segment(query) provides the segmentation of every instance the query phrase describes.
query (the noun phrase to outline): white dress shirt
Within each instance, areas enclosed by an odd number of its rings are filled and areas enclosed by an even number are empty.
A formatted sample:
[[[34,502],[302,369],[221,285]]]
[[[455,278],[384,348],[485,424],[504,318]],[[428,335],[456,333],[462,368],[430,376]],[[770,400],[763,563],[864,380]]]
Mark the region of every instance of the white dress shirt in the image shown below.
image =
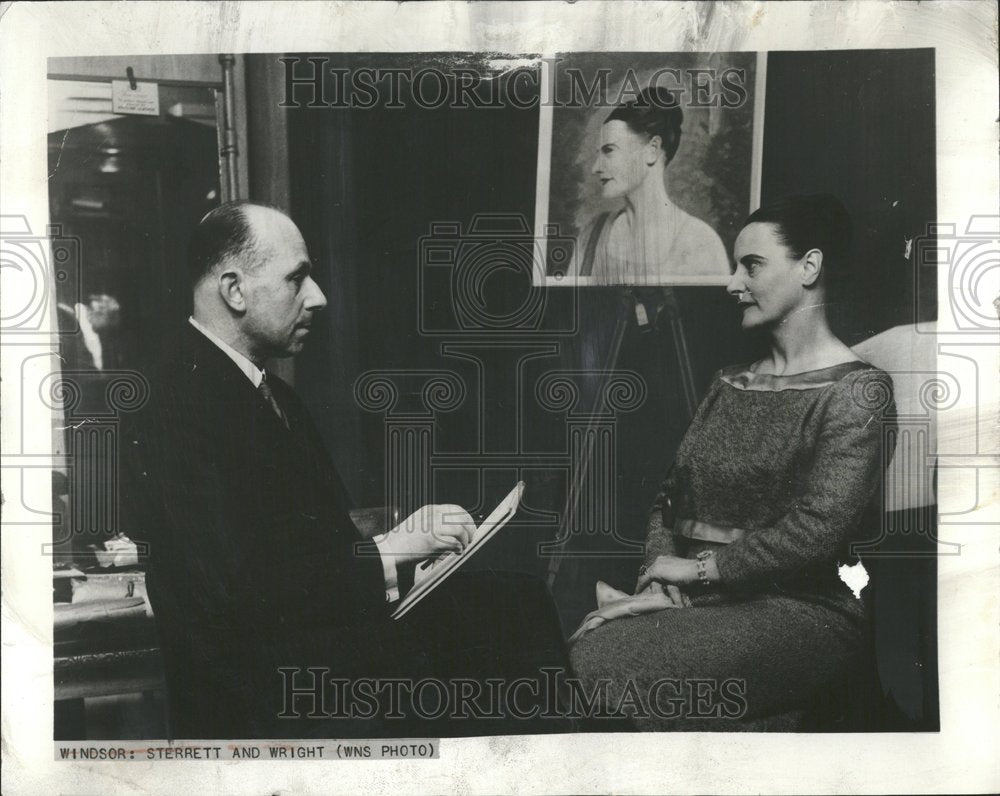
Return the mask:
[[[264,370],[260,368],[246,356],[231,346],[192,317],[189,317],[189,323],[225,353],[232,360],[254,385],[258,389],[265,377]],[[379,551],[384,573],[386,600],[392,602],[399,600],[398,576],[394,558],[389,552],[386,543],[387,534],[382,534],[371,538]]]

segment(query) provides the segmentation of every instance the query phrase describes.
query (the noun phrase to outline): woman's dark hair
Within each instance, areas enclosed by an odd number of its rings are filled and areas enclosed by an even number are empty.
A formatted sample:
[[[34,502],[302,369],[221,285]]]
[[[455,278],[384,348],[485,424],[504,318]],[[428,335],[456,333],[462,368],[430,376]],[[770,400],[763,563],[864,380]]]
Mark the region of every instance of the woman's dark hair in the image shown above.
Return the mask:
[[[769,223],[775,226],[780,240],[790,251],[793,258],[799,259],[812,249],[819,249],[823,254],[823,269],[826,281],[837,278],[843,271],[851,250],[852,223],[849,213],[839,199],[829,194],[801,194],[786,197],[761,207],[746,219],[744,226],[754,223]]]
[[[683,119],[683,113],[673,93],[658,87],[648,87],[640,92],[636,100],[622,104],[614,108],[608,116],[604,123],[616,120],[624,121],[635,134],[645,134],[649,139],[659,135],[667,164],[672,160],[679,146]]]

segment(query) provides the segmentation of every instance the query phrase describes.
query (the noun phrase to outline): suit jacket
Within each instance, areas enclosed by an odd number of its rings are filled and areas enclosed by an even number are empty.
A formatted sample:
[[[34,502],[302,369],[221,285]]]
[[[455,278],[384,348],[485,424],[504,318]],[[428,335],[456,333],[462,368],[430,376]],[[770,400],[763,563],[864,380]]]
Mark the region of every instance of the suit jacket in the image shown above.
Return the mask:
[[[373,544],[363,542],[349,517],[343,485],[302,403],[279,378],[267,380],[293,427],[289,431],[232,360],[196,329],[186,326],[178,349],[150,374],[150,400],[125,426],[123,507],[130,536],[148,544],[147,586],[160,634],[168,678],[172,731],[176,738],[304,736],[303,728],[277,718],[285,688],[278,667],[328,666],[334,675],[372,674],[392,646],[393,633],[386,606],[382,564]]]

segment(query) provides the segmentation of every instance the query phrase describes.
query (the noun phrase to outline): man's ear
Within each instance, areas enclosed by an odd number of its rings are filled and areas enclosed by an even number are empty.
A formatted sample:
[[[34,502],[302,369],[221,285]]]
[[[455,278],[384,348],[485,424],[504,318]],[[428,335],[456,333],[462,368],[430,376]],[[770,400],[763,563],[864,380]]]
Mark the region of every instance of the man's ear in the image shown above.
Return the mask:
[[[810,287],[816,284],[821,274],[823,262],[823,253],[818,249],[810,249],[800,261],[802,272],[802,285],[805,287]]]
[[[246,313],[246,297],[244,293],[245,279],[241,270],[234,267],[227,267],[220,274],[218,279],[219,291],[223,300],[231,309],[240,314]]]

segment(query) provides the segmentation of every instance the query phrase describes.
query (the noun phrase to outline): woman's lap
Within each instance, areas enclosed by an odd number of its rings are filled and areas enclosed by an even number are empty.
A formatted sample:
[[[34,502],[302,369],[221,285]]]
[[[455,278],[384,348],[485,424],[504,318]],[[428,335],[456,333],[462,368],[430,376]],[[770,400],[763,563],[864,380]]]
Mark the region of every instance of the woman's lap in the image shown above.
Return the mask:
[[[587,696],[596,692],[606,711],[633,700],[630,688],[644,706],[633,718],[640,729],[679,729],[684,722],[717,724],[737,718],[751,718],[796,709],[826,683],[836,679],[856,658],[862,648],[862,632],[857,622],[825,607],[785,596],[771,596],[719,606],[674,609],[611,622],[584,636],[571,650],[572,666]]]

